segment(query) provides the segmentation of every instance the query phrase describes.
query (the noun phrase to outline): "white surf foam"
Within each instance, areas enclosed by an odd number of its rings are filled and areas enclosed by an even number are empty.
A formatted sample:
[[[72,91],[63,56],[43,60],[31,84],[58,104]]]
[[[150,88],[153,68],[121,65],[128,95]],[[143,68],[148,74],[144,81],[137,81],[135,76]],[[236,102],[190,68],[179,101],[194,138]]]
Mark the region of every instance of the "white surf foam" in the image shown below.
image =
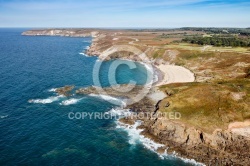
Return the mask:
[[[125,107],[126,106],[126,102],[124,100],[114,97],[106,95],[101,95],[93,94],[89,94],[89,96],[101,98],[107,101],[110,101],[116,105],[118,105],[122,107]]]
[[[178,156],[178,154],[174,152],[170,155],[168,153],[167,155],[167,150],[165,150],[165,151],[162,155],[164,160],[165,159],[176,159],[176,158],[180,159],[186,163],[188,163],[198,166],[207,166],[205,164],[198,162],[193,159],[189,159]]]
[[[0,116],[1,119],[7,118],[9,116],[7,115],[3,115],[5,116]]]
[[[102,63],[104,61],[98,58],[96,61],[99,63]]]
[[[195,165],[198,166],[207,166],[205,164],[198,162],[193,159],[189,159],[176,156],[174,156],[179,158],[186,163],[190,163]]]
[[[132,125],[121,123],[118,118],[118,120],[116,120],[116,127],[117,129],[121,129],[127,132],[129,137],[129,138],[128,142],[132,145],[135,145],[139,143],[149,150],[157,154],[162,159],[167,159],[171,158],[176,159],[178,158],[184,161],[184,162],[193,164],[199,166],[205,166],[204,164],[197,162],[193,159],[188,159],[180,157],[175,153],[171,154],[167,154],[167,149],[166,149],[164,153],[160,153],[156,151],[160,148],[167,148],[165,145],[158,143],[157,143],[141,134],[141,132],[144,130],[136,128],[141,125],[142,122],[141,121],[137,121]],[[120,117],[127,117],[132,114],[129,110],[130,109],[126,109],[116,108],[117,109],[112,109],[106,113],[117,115]]]
[[[89,57],[87,54],[83,53],[78,53],[81,55],[86,56],[84,57]]]
[[[129,141],[128,142],[132,145],[136,145],[137,143],[141,143],[144,147],[153,152],[158,154],[158,156],[162,159],[167,159],[171,158],[176,159],[178,158],[187,163],[190,163],[199,166],[206,166],[202,163],[197,162],[193,159],[188,159],[181,157],[180,157],[175,153],[171,154],[167,154],[167,150],[163,153],[158,153],[157,150],[162,147],[165,148],[166,148],[165,145],[158,143],[157,143],[150,139],[145,137],[146,136],[141,135],[141,131],[142,133],[143,129],[137,129],[137,127],[141,125],[141,121],[136,121],[135,124],[131,125],[125,124],[118,121],[116,121],[117,125],[116,128],[125,130],[128,134],[129,138]]]
[[[117,116],[121,118],[122,117],[127,117],[131,115],[131,111],[128,109],[116,108],[112,108],[110,111],[106,112],[105,113],[105,114],[109,114],[111,116]]]
[[[154,83],[158,82],[159,78],[158,79],[158,75],[155,74],[153,79],[153,83]]]
[[[138,62],[144,66],[148,73],[149,78],[150,77],[148,81],[147,79],[147,84],[146,82],[145,86],[150,86],[150,88],[152,84],[158,81],[158,75],[156,74],[155,73],[152,65],[148,63],[144,62]]]
[[[83,99],[84,98],[75,99],[77,98],[70,98],[72,99],[65,100],[60,103],[60,105],[66,105],[64,106],[69,105],[70,105],[78,103],[79,101]]]
[[[153,70],[152,66],[146,63],[142,63],[148,71],[153,72]]]
[[[92,42],[88,40],[84,40],[82,42],[86,43],[90,43]]]
[[[146,70],[147,70],[152,73],[153,72],[153,68],[152,65],[147,62],[148,63],[144,62],[138,62],[146,68]]]
[[[62,95],[58,95],[60,96],[53,96],[46,99],[31,99],[27,102],[31,103],[35,103],[46,104],[54,102],[60,100],[58,99],[65,97]]]
[[[129,138],[129,142],[131,145],[135,145],[136,143],[140,143],[144,145],[144,147],[154,152],[156,152],[158,148],[163,147],[165,146],[162,144],[157,143],[150,139],[145,137],[146,136],[141,135],[141,132],[144,130],[136,128],[141,125],[141,121],[136,121],[135,124],[131,125],[125,124],[118,121],[117,122],[117,127],[115,128],[124,129],[128,134]]]
[[[56,92],[57,88],[53,88],[51,89],[47,90],[50,92]]]
[[[157,143],[148,138],[145,137],[140,133],[144,130],[136,128],[141,125],[142,122],[138,120],[132,125],[121,123],[118,119],[116,122],[117,125],[116,126],[117,129],[121,129],[125,130],[128,134],[129,138],[129,143],[132,145],[134,145],[138,143],[142,143],[146,148],[155,152],[156,152],[158,148],[165,146],[162,144]],[[132,112],[128,109],[116,108],[114,108],[107,112],[106,113],[114,116],[125,117],[132,115]]]

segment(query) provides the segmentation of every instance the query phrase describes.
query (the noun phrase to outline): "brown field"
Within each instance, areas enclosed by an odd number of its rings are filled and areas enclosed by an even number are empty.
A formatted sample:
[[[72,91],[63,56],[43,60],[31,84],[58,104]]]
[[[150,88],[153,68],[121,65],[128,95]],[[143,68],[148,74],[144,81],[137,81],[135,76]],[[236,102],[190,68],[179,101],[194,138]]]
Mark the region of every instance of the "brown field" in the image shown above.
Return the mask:
[[[209,133],[213,132],[217,128],[227,129],[229,123],[236,121],[243,121],[250,118],[250,79],[236,79],[238,80],[225,81],[221,81],[210,83],[185,83],[166,85],[161,87],[161,90],[171,92],[173,95],[163,100],[160,105],[160,110],[164,112],[180,112],[182,116],[181,121],[200,129],[204,131]],[[171,103],[169,107],[165,107],[167,102]]]

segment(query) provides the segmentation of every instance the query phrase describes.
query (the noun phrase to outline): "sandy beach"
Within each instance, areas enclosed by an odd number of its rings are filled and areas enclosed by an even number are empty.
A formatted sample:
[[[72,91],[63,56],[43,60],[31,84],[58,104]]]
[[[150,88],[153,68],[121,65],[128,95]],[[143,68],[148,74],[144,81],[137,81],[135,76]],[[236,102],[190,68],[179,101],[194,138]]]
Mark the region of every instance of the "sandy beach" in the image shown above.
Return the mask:
[[[156,86],[160,86],[165,84],[187,82],[193,82],[195,81],[195,77],[193,73],[189,70],[181,66],[169,65],[162,64],[155,66],[155,67],[163,73],[159,74],[158,72],[159,79],[155,85]],[[163,76],[160,75],[163,74]]]
[[[158,89],[158,85],[159,86],[172,83],[183,82],[193,82],[195,79],[194,75],[192,72],[185,68],[180,66],[170,65],[160,64],[162,65],[152,65],[154,72],[154,77],[157,76],[157,81],[153,83],[154,89],[148,96],[150,98],[154,101],[156,102],[165,98],[166,96],[166,94]]]

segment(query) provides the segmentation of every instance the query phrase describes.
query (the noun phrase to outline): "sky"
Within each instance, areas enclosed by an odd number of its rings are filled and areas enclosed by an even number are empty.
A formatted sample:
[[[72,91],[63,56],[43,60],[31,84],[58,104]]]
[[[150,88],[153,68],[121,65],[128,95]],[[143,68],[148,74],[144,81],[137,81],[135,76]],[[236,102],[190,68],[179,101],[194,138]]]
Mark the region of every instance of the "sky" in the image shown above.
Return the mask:
[[[128,28],[165,28],[188,27],[250,27],[250,0],[0,0],[0,27],[77,27]]]

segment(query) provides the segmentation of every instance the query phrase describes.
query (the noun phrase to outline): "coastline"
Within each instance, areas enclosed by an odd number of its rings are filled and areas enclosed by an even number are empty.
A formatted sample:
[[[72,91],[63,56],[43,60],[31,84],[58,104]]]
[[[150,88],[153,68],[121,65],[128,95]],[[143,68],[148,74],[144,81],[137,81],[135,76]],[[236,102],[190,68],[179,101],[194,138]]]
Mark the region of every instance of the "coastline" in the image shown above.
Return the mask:
[[[156,86],[161,83],[164,79],[164,74],[162,70],[161,72],[161,70],[156,67],[158,66],[152,65],[154,70],[155,76],[157,76],[157,81],[153,83],[153,86]]]
[[[242,145],[249,145],[245,137],[232,133],[231,131],[219,129],[215,129],[213,133],[207,133],[203,131],[196,128],[189,124],[185,124],[181,122],[172,121],[170,120],[166,121],[158,119],[139,119],[143,121],[142,126],[138,126],[138,128],[144,128],[142,134],[151,139],[163,144],[168,148],[168,154],[176,154],[176,156],[181,157],[192,159],[209,165],[214,164],[228,165],[237,164],[241,163],[244,158],[247,157],[246,152],[248,150],[248,146],[242,148]],[[165,64],[156,65],[152,64],[158,78],[158,81],[153,84],[153,88],[157,88],[162,85],[173,83],[191,82],[195,81],[194,74],[186,68],[180,66],[170,65],[163,65]],[[103,36],[100,32],[100,36],[92,36],[93,38],[90,48],[87,49],[86,52],[89,56],[100,56],[102,52],[102,48],[98,47],[99,42]],[[159,100],[152,105],[152,110],[154,113],[158,113],[159,107],[163,108],[167,106],[161,104],[163,103]],[[136,107],[136,112],[140,114],[139,108],[143,108],[144,102],[143,100],[142,103],[138,103]],[[127,60],[141,62],[137,60],[137,59],[130,56]],[[231,151],[237,155],[229,153]],[[118,57],[118,59],[124,59],[119,57]]]

